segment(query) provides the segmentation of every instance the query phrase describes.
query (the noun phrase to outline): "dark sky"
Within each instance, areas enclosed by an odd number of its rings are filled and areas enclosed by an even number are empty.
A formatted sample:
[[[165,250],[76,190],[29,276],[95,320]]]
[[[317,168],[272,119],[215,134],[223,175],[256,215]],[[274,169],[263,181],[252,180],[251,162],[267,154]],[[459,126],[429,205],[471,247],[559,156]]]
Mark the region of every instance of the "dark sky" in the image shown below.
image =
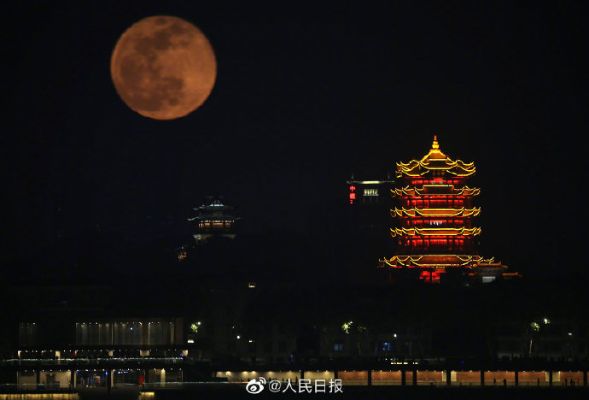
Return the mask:
[[[476,164],[479,170],[472,183],[482,188],[483,254],[494,256],[525,272],[564,273],[585,270],[583,223],[587,216],[583,188],[587,178],[584,141],[587,130],[587,8],[580,3],[546,2],[338,2],[323,4],[192,1],[80,2],[35,1],[14,3],[5,14],[4,67],[9,69],[3,83],[8,104],[2,131],[5,216],[4,265],[41,253],[69,238],[80,240],[100,234],[140,243],[174,235],[194,207],[210,194],[221,194],[239,209],[246,232],[304,234],[325,219],[336,232],[346,203],[344,182],[352,173],[374,178],[393,171],[395,161],[421,157],[429,148],[433,134],[438,133],[443,152]],[[197,24],[212,42],[218,60],[218,80],[211,96],[202,108],[185,118],[169,122],[148,120],[129,110],[117,96],[109,75],[110,55],[118,37],[131,24],[144,17],[158,14],[176,15]]]

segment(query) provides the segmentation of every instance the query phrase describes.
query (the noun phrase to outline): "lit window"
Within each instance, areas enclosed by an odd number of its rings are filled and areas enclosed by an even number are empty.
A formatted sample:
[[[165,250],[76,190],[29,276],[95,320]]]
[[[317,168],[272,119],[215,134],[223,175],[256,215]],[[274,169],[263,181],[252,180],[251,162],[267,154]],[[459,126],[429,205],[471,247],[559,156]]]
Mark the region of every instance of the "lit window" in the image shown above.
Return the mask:
[[[342,352],[343,350],[343,344],[341,343],[335,343],[333,347],[334,348],[334,352]]]
[[[365,188],[363,192],[364,197],[377,197],[379,196],[378,189],[376,188]]]
[[[393,349],[392,343],[387,341],[386,341],[382,343],[382,351],[385,352],[391,352]]]

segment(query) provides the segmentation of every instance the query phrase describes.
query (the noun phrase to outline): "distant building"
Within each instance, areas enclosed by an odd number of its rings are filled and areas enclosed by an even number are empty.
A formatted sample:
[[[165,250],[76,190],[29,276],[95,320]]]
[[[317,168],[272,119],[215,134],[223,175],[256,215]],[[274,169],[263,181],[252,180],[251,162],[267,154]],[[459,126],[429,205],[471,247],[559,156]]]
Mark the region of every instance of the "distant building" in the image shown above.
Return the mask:
[[[211,238],[216,237],[234,239],[236,236],[234,229],[235,222],[239,219],[233,213],[233,207],[223,204],[220,200],[216,199],[193,209],[197,214],[187,221],[194,222],[196,230],[193,236],[197,245],[207,242]]]
[[[475,239],[481,232],[481,228],[474,225],[473,218],[480,214],[482,208],[474,206],[473,201],[475,196],[479,195],[480,189],[467,186],[465,181],[476,172],[475,164],[452,159],[441,151],[437,138],[435,135],[432,146],[427,154],[420,159],[397,163],[396,177],[403,181],[403,185],[390,191],[398,204],[391,211],[391,215],[399,221],[398,225],[390,229],[391,236],[397,240],[398,254],[381,260],[383,267],[392,270],[413,270],[419,272],[419,278],[427,282],[440,282],[441,277],[450,273],[460,272],[464,275],[476,278],[484,283],[492,281],[499,277],[509,277],[514,275],[504,272],[507,267],[491,258],[485,258],[477,254]]]
[[[394,181],[389,178],[385,180],[359,180],[352,177],[347,182],[349,194],[348,196],[349,204],[356,207],[374,204],[388,204],[389,200],[389,189],[393,187]]]
[[[354,271],[354,279],[366,279],[370,280],[377,279],[374,268],[375,254],[384,254],[391,245],[387,239],[388,225],[386,217],[391,206],[390,191],[394,186],[394,181],[388,177],[384,179],[359,179],[353,176],[346,183],[346,217],[347,221],[345,241],[342,246],[347,249],[346,258],[347,267],[349,271]],[[357,274],[363,274],[362,278]]]
[[[383,217],[387,216],[391,203],[389,192],[394,186],[394,181],[388,178],[383,180],[362,180],[352,177],[347,182],[350,222],[356,231],[364,235],[368,234],[369,236],[378,235],[370,239],[372,242],[381,237],[383,231],[386,231],[387,225]]]

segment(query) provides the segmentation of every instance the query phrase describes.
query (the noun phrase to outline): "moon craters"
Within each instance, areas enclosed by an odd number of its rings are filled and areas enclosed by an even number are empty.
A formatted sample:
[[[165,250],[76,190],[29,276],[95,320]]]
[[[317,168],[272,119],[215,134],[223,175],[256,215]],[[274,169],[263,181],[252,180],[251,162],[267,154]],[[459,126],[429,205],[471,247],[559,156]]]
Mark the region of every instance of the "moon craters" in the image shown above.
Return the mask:
[[[120,38],[113,52],[111,63],[111,73],[116,90],[124,102],[133,110],[146,117],[164,120],[179,118],[188,114],[203,104],[213,88],[216,77],[216,60],[210,43],[201,31],[193,25],[177,17],[157,16],[143,19],[130,27]]]

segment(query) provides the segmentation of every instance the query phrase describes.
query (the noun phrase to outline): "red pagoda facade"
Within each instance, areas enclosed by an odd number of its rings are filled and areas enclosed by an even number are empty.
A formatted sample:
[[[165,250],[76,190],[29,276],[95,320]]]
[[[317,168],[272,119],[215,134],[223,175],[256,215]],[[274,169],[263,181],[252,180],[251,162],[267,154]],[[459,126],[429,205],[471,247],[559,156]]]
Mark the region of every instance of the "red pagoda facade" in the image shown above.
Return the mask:
[[[505,274],[506,267],[492,258],[484,258],[476,253],[476,240],[481,231],[474,221],[482,210],[474,205],[474,198],[480,194],[480,189],[468,186],[467,181],[476,171],[474,164],[452,159],[442,152],[435,135],[432,146],[426,155],[419,160],[412,160],[406,163],[400,161],[396,165],[396,177],[402,181],[403,186],[390,190],[398,205],[391,210],[391,215],[400,222],[390,231],[398,246],[398,254],[381,260],[381,266],[394,270],[409,269],[418,272],[421,280],[432,283],[440,282],[441,277],[451,271],[462,272],[467,276],[478,277],[484,282],[489,282]]]

